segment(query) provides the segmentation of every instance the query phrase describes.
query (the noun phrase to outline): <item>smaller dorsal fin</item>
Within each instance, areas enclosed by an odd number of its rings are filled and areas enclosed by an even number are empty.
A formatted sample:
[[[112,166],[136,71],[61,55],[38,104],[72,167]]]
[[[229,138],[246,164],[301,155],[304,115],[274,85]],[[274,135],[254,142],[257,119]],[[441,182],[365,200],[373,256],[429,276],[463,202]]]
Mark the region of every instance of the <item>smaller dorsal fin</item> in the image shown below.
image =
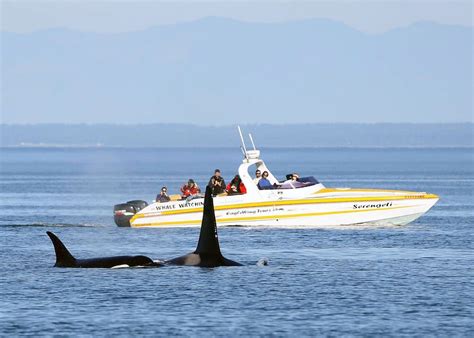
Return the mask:
[[[56,256],[56,262],[55,266],[60,267],[70,267],[75,265],[76,260],[61,241],[54,233],[47,231],[47,234],[51,240],[53,244],[55,250]]]

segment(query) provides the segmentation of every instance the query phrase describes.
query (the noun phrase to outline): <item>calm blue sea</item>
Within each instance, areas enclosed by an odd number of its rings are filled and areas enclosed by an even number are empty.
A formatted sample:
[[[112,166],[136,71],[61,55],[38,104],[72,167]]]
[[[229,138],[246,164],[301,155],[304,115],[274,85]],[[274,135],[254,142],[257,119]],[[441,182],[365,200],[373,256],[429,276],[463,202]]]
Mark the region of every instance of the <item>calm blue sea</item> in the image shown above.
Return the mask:
[[[54,231],[77,257],[125,254],[144,254],[154,258],[170,258],[192,251],[197,243],[199,228],[167,229],[139,229],[117,228],[112,219],[112,205],[131,199],[152,200],[163,184],[175,192],[189,177],[204,185],[215,168],[220,168],[227,180],[234,174],[242,156],[238,149],[74,148],[2,148],[0,156],[0,272],[0,336],[84,335],[105,336],[119,335],[250,336],[272,335],[281,336],[349,335],[364,336],[474,336],[474,151],[468,149],[262,149],[263,156],[278,177],[297,170],[302,175],[314,175],[327,186],[401,189],[431,192],[440,195],[441,200],[429,213],[412,224],[402,227],[311,229],[286,229],[227,227],[219,230],[222,251],[226,257],[249,265],[241,267],[207,269],[188,267],[167,267],[156,269],[65,269],[53,268],[55,258],[52,246],[45,232]],[[269,258],[270,266],[260,267],[254,263],[263,256]]]

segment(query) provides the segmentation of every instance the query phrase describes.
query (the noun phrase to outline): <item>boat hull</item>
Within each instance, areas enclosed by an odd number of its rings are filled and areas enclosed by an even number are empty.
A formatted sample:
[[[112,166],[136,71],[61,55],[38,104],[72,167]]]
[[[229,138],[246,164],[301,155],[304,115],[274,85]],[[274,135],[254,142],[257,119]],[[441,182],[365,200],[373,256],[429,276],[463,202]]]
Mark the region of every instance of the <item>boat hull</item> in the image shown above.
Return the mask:
[[[244,202],[242,196],[234,200],[215,198],[215,213],[218,226],[260,226],[283,227],[326,227],[360,225],[373,225],[377,226],[390,225],[404,225],[413,221],[428,211],[438,200],[438,196],[432,194],[418,193],[405,194],[401,193],[392,193],[391,195],[377,196],[373,192],[363,196],[343,195],[335,193],[322,195],[301,199]],[[154,204],[136,215],[130,220],[131,227],[176,227],[199,226],[202,213],[202,203],[199,199],[187,203],[182,201],[168,204]]]

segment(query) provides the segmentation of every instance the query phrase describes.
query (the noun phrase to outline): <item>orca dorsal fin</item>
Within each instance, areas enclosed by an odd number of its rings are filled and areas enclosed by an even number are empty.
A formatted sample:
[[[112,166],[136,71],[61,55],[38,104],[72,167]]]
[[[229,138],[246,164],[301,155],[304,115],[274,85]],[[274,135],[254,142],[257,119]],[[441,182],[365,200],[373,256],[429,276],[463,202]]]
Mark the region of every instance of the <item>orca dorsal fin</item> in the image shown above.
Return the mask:
[[[47,231],[47,234],[51,240],[53,244],[55,250],[56,258],[56,262],[55,266],[60,267],[65,267],[74,266],[76,261],[76,260],[61,241],[54,233]]]
[[[194,253],[197,254],[209,256],[215,256],[222,257],[219,244],[218,238],[216,221],[211,187],[207,186],[204,201],[204,205],[202,222],[201,226],[200,235],[197,247]]]

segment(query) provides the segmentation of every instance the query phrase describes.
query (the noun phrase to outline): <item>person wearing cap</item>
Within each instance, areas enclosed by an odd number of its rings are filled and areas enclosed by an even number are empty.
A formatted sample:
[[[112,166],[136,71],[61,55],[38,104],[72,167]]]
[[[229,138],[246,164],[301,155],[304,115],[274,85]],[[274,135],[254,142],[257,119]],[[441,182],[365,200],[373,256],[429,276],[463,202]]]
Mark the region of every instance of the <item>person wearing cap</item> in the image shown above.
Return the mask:
[[[186,199],[191,199],[195,196],[199,195],[201,191],[199,187],[194,181],[193,179],[189,179],[187,184],[186,184],[181,187],[182,197]]]
[[[220,169],[216,169],[213,176],[210,179],[208,185],[211,189],[214,196],[218,195],[225,192],[225,188],[226,188],[225,182],[221,175]]]
[[[160,192],[157,196],[156,198],[156,202],[162,203],[169,202],[170,200],[170,198],[167,192],[167,187],[163,186],[165,187],[162,187]]]
[[[298,173],[294,173],[291,175],[291,179],[294,183],[294,181],[299,181],[299,177],[300,178]]]
[[[300,182],[299,181],[300,178],[298,173],[287,174],[287,180],[283,182],[280,186],[280,188],[285,189],[293,189],[298,188],[304,186],[304,184]]]

